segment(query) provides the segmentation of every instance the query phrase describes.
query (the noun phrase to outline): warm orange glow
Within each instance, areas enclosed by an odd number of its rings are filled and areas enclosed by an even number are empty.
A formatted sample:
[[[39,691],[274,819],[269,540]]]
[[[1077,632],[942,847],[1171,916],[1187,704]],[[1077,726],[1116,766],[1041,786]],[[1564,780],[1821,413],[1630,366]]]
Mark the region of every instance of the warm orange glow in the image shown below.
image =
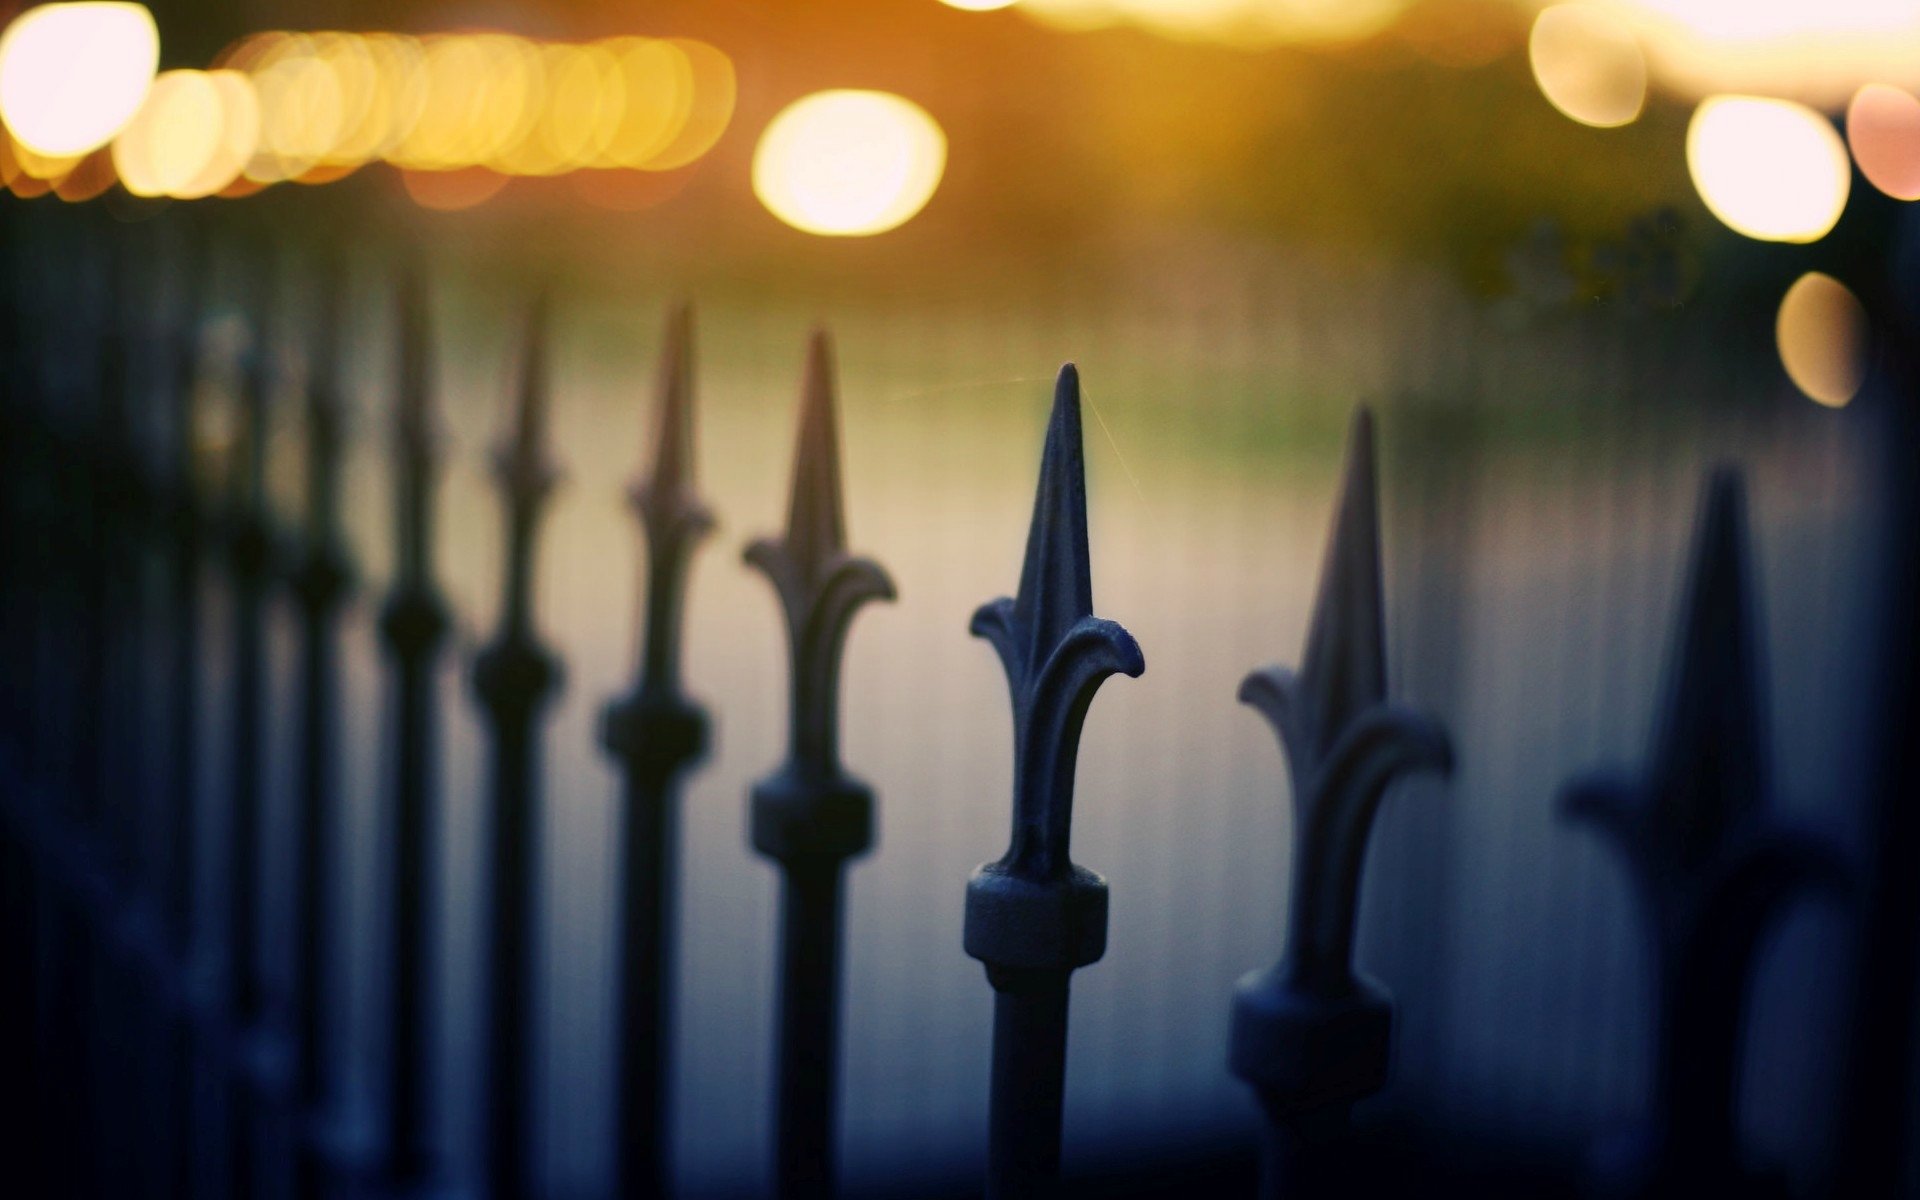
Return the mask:
[[[1533,25],[1529,41],[1529,56],[1536,82],[1550,103],[1569,118],[1592,127],[1614,127],[1629,123],[1640,115],[1646,92],[1646,65],[1634,34],[1609,13],[1590,4],[1558,4],[1542,11]]]
[[[1089,29],[1124,23],[1135,24],[1172,37],[1215,40],[1244,45],[1308,41],[1351,41],[1382,31],[1409,7],[1412,0],[1022,0],[1019,9],[1051,24],[1072,29]]]
[[[1865,378],[1868,335],[1866,312],[1848,288],[1829,276],[1814,271],[1801,276],[1783,296],[1776,322],[1776,339],[1782,365],[1796,386],[1808,397],[1825,406],[1838,408],[1847,404],[1858,391]]]
[[[0,115],[18,143],[48,157],[78,156],[105,145],[133,118],[155,76],[159,52],[158,32],[146,7],[130,3],[91,2],[43,5],[20,14],[0,37]]]
[[[1698,107],[1688,128],[1687,149],[1688,169],[1703,201],[1716,216],[1737,232],[1762,240],[1809,243],[1825,235],[1838,220],[1849,194],[1851,173],[1845,147],[1827,120],[1815,111],[1790,101],[1748,96],[1711,97]]]
[[[456,211],[474,208],[491,199],[504,189],[510,179],[505,175],[482,167],[469,167],[452,170],[436,171],[401,170],[400,175],[404,187],[410,197],[423,208],[439,211]]]
[[[1920,101],[1910,92],[1883,84],[1870,84],[1858,90],[1847,110],[1846,123],[1847,138],[1855,160],[1868,181],[1883,193],[1902,200],[1920,199]]]
[[[688,66],[690,86],[687,96],[687,114],[675,136],[652,155],[644,165],[646,169],[660,171],[678,169],[705,155],[718,141],[730,123],[735,107],[737,85],[733,65],[726,55],[704,43],[686,39],[674,39],[669,43],[680,51]]]

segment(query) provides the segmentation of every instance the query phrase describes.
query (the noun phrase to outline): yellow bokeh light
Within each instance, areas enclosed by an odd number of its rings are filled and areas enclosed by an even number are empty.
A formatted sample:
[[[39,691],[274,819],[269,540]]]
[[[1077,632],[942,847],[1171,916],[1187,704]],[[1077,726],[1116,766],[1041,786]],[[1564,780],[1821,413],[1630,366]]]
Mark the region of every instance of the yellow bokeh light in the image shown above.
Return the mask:
[[[650,170],[661,171],[679,169],[705,155],[721,137],[730,123],[736,103],[737,84],[733,63],[724,53],[705,43],[689,39],[671,39],[669,43],[680,52],[688,70],[689,88],[686,98],[686,114],[673,138],[653,153],[643,165]]]
[[[976,12],[993,11],[1011,7],[1018,0],[941,0],[942,3],[954,8]]]
[[[1769,241],[1812,242],[1825,235],[1839,219],[1849,194],[1851,170],[1845,147],[1828,121],[1814,110],[1790,101],[1750,96],[1718,96],[1702,101],[1691,119],[1686,146],[1689,173],[1706,206],[1725,224],[1746,236]]]
[[[1796,386],[1812,400],[1836,409],[1848,403],[1864,383],[1867,361],[1868,327],[1866,312],[1851,291],[1834,278],[1814,271],[1801,276],[1784,294],[1776,319],[1776,341],[1783,368]]]
[[[194,183],[221,150],[224,133],[223,100],[220,89],[208,73],[196,70],[176,70],[158,74],[139,111],[112,143],[112,161],[121,182],[131,194],[142,196],[172,196]]]
[[[156,74],[160,38],[147,8],[133,3],[88,2],[43,5],[19,15],[0,37],[0,115],[19,144],[46,156],[79,156],[106,144],[135,116]]]
[[[1168,36],[1185,39],[1205,39],[1252,46],[1291,42],[1334,42],[1360,39],[1384,30],[1411,5],[1412,0],[1023,0],[1020,10],[1057,26],[1072,29],[1092,29],[1123,23],[1135,24]]]
[[[1645,59],[1631,31],[1609,13],[1587,3],[1557,4],[1542,11],[1534,21],[1529,40],[1529,58],[1536,81],[1547,101],[1572,120],[1595,127],[1616,127],[1629,123],[1639,116],[1645,99],[1647,79]]]
[[[946,136],[926,110],[894,94],[840,89],[806,96],[778,114],[763,133],[753,160],[754,192],[776,217],[802,231],[831,236],[874,235],[898,227],[918,213],[932,197],[945,170]]]
[[[1902,89],[1883,84],[1868,84],[1859,90],[1848,107],[1846,119],[1847,139],[1855,159],[1867,181],[1884,193],[1900,200],[1920,200],[1920,99]]]

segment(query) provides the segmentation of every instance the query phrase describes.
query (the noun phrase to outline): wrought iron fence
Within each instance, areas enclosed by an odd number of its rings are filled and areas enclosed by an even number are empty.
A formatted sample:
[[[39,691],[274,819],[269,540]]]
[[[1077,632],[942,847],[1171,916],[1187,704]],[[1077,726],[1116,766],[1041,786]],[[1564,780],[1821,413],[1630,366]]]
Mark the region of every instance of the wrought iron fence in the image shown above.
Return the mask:
[[[609,785],[611,887],[594,919],[611,944],[611,1020],[605,1105],[556,1103],[548,1068],[559,953],[548,897],[566,888],[544,763],[591,753],[550,729],[565,675],[538,584],[543,511],[557,481],[551,297],[528,306],[517,346],[477,371],[515,382],[493,475],[504,522],[490,635],[444,593],[439,393],[425,277],[277,276],[272,255],[159,254],[141,234],[56,233],[51,255],[13,228],[3,294],[5,729],[0,741],[9,1164],[29,1194],[418,1195],[468,1185],[502,1197],[603,1190],[552,1166],[556,1133],[603,1144],[604,1189],[626,1197],[734,1189],[742,1174],[689,1180],[673,1163],[692,1113],[675,1058],[706,1039],[771,1040],[769,1183],[782,1196],[840,1191],[841,1118],[862,1116],[838,1081],[855,1048],[869,1064],[896,1046],[967,954],[983,963],[994,998],[990,1049],[960,1067],[991,1083],[978,1121],[950,1134],[976,1151],[953,1169],[867,1173],[850,1190],[967,1187],[1009,1197],[1059,1191],[1074,1059],[1069,982],[1133,922],[1165,937],[1157,963],[1131,945],[1122,995],[1188,971],[1200,916],[1276,947],[1278,963],[1218,990],[1207,1023],[1162,996],[1154,1020],[1225,1035],[1164,1037],[1186,1073],[1249,1084],[1263,1119],[1224,1120],[1175,1187],[1235,1180],[1259,1125],[1261,1188],[1300,1196],[1391,1187],[1393,1152],[1438,1179],[1558,1195],[1582,1185],[1630,1195],[1761,1194],[1780,1186],[1885,1194],[1905,1170],[1909,1011],[1882,999],[1901,970],[1903,892],[1863,846],[1911,848],[1894,759],[1908,705],[1902,640],[1907,489],[1850,434],[1819,450],[1777,417],[1744,432],[1764,488],[1829,470],[1813,499],[1868,527],[1836,545],[1829,522],[1804,521],[1792,561],[1879,583],[1795,612],[1791,642],[1847,663],[1807,744],[1836,753],[1818,793],[1854,788],[1865,800],[1799,823],[1774,817],[1776,735],[1742,470],[1711,474],[1683,587],[1673,587],[1676,514],[1638,512],[1615,543],[1577,547],[1579,506],[1685,493],[1700,472],[1645,448],[1748,422],[1572,403],[1543,415],[1551,444],[1638,448],[1594,463],[1490,461],[1485,408],[1393,404],[1354,418],[1337,487],[1321,462],[1300,487],[1339,496],[1316,585],[1304,519],[1274,539],[1291,596],[1317,588],[1297,665],[1248,674],[1238,692],[1278,732],[1292,786],[1272,761],[1230,779],[1154,710],[1131,721],[1152,749],[1079,743],[1101,680],[1160,667],[1154,643],[1095,615],[1080,375],[1058,375],[1017,591],[977,609],[970,629],[999,652],[1011,695],[1013,772],[938,749],[938,739],[840,691],[855,611],[896,591],[887,569],[849,550],[865,512],[847,503],[833,349],[824,332],[806,350],[785,532],[747,546],[785,618],[787,659],[749,665],[717,706],[682,664],[683,629],[702,603],[693,554],[715,525],[699,481],[694,317],[675,310],[660,348],[643,471],[628,495],[643,532],[639,591],[592,595],[601,612],[640,610],[638,667],[621,688],[591,695]],[[1573,777],[1579,760],[1492,760],[1548,740],[1469,663],[1490,622],[1573,620],[1569,587],[1612,578],[1627,625],[1675,617],[1664,692],[1604,693],[1606,745],[1636,767],[1567,785],[1561,808],[1575,825],[1475,822],[1475,791],[1506,778]],[[903,1032],[845,994],[842,965],[888,914],[848,923],[844,884],[892,804],[841,764],[841,710],[884,724],[894,754],[950,774],[1013,832],[1005,854],[973,871],[914,869],[887,886],[965,897],[948,939],[874,951],[911,954]],[[682,902],[726,883],[685,862],[685,799],[731,702],[775,704],[787,679],[785,757],[750,789],[746,836],[781,874],[776,981],[712,1020],[685,1008]],[[1128,845],[1225,878],[1208,910],[1156,921],[1067,855],[1079,760],[1101,785],[1139,769],[1164,793]],[[1530,988],[1608,1048],[1641,1042],[1652,1067],[1583,1086],[1633,1098],[1623,1136],[1561,1097],[1548,1121],[1486,1103],[1505,1062],[1560,1037],[1523,1003]],[[1791,1027],[1820,1019],[1840,1150],[1804,1155],[1785,1177],[1760,1166],[1740,1104]],[[1791,900],[1824,888],[1865,932],[1846,956],[1798,946],[1799,988],[1747,1021],[1758,953]],[[1617,1004],[1605,1021],[1556,993],[1559,958],[1512,959],[1520,993],[1493,980],[1518,936],[1566,937],[1589,960],[1578,980],[1638,978],[1627,891],[1641,912],[1649,1001]],[[1606,344],[1430,377],[1431,387],[1521,393],[1571,363],[1624,392],[1675,384]],[[391,373],[381,468],[355,472],[349,394],[372,372]],[[377,588],[351,536],[367,478],[384,478],[391,565]],[[484,765],[449,771],[447,661],[469,680]],[[1250,827],[1203,801],[1210,788],[1293,818],[1256,847],[1222,843],[1206,826]],[[1244,546],[1270,533],[1243,510],[1262,497],[1193,473],[1245,525],[1222,558],[1259,594]],[[381,689],[348,677],[355,605],[376,608]],[[210,349],[203,306],[214,275],[239,308],[246,337]],[[1384,795],[1407,774],[1453,772],[1451,785],[1405,784],[1407,818],[1368,849]],[[1173,654],[1181,708],[1232,721],[1231,687],[1200,687]],[[1462,871],[1489,863],[1533,911],[1492,910]],[[1569,855],[1582,821],[1613,837],[1625,869]],[[1199,548],[1165,539],[1162,599],[1199,602],[1177,577]],[[1383,496],[1375,438],[1402,443],[1401,496]],[[391,342],[373,345],[358,308],[389,289]],[[969,447],[965,415],[937,402],[913,416]],[[467,950],[450,952],[447,894],[475,909]],[[1395,589],[1382,574],[1395,524],[1415,531]],[[1505,1149],[1491,1176],[1438,1132]],[[1561,1088],[1611,1069],[1570,1045]],[[1422,666],[1409,704],[1395,656],[1412,645]],[[1585,890],[1522,879],[1573,863]],[[1603,932],[1585,899],[1597,887],[1619,895]],[[913,688],[944,686],[933,666],[905,664]],[[1501,937],[1448,931],[1460,919],[1498,922]],[[1434,362],[1459,352],[1443,330],[1422,349]],[[1183,416],[1166,436],[1219,437]],[[765,1020],[731,1020],[770,989]],[[1380,1090],[1383,1120],[1350,1120]],[[1391,915],[1364,928],[1363,895]],[[477,1152],[447,1134],[472,1119]],[[1266,436],[1249,414],[1227,436]],[[304,489],[288,509],[283,463]],[[1650,743],[1622,734],[1652,714]]]

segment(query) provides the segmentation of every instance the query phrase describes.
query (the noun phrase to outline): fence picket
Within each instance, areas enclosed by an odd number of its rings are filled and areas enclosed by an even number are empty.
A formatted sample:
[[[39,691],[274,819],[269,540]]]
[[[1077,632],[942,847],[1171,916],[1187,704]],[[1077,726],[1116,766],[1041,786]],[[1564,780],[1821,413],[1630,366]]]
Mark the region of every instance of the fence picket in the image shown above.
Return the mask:
[[[1141,675],[1146,664],[1134,639],[1119,624],[1093,617],[1078,372],[1070,363],[1059,372],[1018,594],[983,606],[972,616],[971,631],[994,645],[1008,676],[1015,723],[1012,839],[1005,857],[977,868],[968,882],[963,940],[966,953],[982,961],[995,996],[989,1125],[987,1193],[991,1198],[1047,1195],[1059,1174],[1069,986],[1071,972],[1101,959],[1107,942],[1107,885],[1100,876],[1071,862],[1068,852],[1074,775],[1082,725],[1095,690],[1111,674]]]
[[[1645,1124],[1616,1144],[1597,1147],[1594,1168],[1601,1185],[1613,1194],[1640,1197],[1777,1194],[1780,1182],[1747,1162],[1740,1148],[1737,1115],[1746,995],[1760,938],[1795,896],[1811,887],[1843,888],[1846,875],[1837,857],[1806,833],[1771,823],[1766,810],[1772,786],[1749,571],[1744,494],[1738,473],[1722,468],[1707,483],[1672,660],[1644,774],[1589,776],[1569,784],[1561,800],[1566,817],[1596,826],[1615,843],[1626,861],[1652,940],[1656,1024],[1653,1091]]]
[[[543,299],[528,316],[514,439],[496,457],[496,471],[506,510],[506,568],[499,630],[474,664],[473,685],[488,717],[493,742],[490,957],[488,968],[488,1077],[487,1156],[490,1193],[496,1200],[514,1200],[537,1193],[530,1114],[533,1100],[532,1045],[536,1006],[537,880],[542,810],[539,797],[539,718],[561,682],[559,664],[538,640],[532,617],[534,545],[540,511],[555,477],[546,457],[547,326]]]
[[[1344,477],[1300,669],[1256,670],[1242,682],[1238,695],[1271,723],[1287,755],[1294,807],[1292,875],[1285,952],[1276,966],[1244,976],[1235,990],[1229,1052],[1231,1070],[1255,1090],[1266,1118],[1260,1193],[1269,1197],[1316,1194],[1331,1181],[1319,1179],[1314,1154],[1345,1128],[1351,1105],[1381,1088],[1388,1073],[1392,1002],[1383,986],[1353,968],[1353,945],[1361,874],[1374,818],[1390,784],[1409,771],[1449,771],[1452,757],[1446,733],[1434,718],[1388,701],[1375,456],[1371,414],[1363,408],[1354,418]]]
[[[675,895],[680,779],[707,752],[708,720],[705,710],[682,693],[680,682],[681,637],[692,551],[712,528],[712,517],[696,493],[693,410],[693,320],[690,308],[679,308],[668,321],[658,384],[655,452],[649,475],[630,489],[629,500],[644,530],[647,561],[639,677],[631,691],[604,709],[601,732],[602,745],[622,767],[624,820],[620,883],[618,1014],[615,1114],[615,1192],[626,1200],[662,1197],[670,1191],[671,928]]]
[[[431,427],[431,355],[424,281],[409,275],[401,284],[399,304],[400,371],[394,409],[396,571],[381,617],[381,630],[393,674],[396,736],[392,766],[390,865],[392,928],[389,946],[389,1049],[385,1146],[387,1178],[398,1185],[418,1185],[432,1178],[439,1168],[434,1143],[434,1038],[435,986],[432,905],[437,868],[435,779],[438,657],[450,621],[432,571],[432,506],[436,476]]]
[[[852,616],[868,601],[894,599],[894,584],[881,566],[846,551],[831,341],[820,330],[809,345],[787,527],[784,537],[754,541],[744,556],[774,587],[786,624],[790,663],[790,739],[782,767],[756,784],[751,797],[751,836],[755,849],[781,866],[783,877],[776,1095],[775,1191],[784,1198],[825,1197],[834,1192],[841,898],[845,862],[873,845],[874,798],[870,787],[846,773],[838,759],[839,671]]]

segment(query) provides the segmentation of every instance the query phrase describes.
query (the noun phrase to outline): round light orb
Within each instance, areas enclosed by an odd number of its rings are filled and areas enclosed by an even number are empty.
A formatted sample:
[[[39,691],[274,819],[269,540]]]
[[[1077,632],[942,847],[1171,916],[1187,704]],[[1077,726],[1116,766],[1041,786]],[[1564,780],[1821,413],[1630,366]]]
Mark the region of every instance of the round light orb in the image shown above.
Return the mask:
[[[1545,8],[1534,21],[1529,40],[1529,60],[1540,91],[1555,108],[1576,122],[1595,127],[1618,127],[1634,121],[1642,110],[1647,88],[1647,70],[1644,56],[1634,34],[1611,13],[1588,4],[1568,3]]]
[[[941,2],[952,8],[975,12],[993,11],[1007,8],[1018,2],[1018,0],[941,0]]]
[[[1794,102],[1762,97],[1728,95],[1711,97],[1699,104],[1689,124],[1686,146],[1689,173],[1701,198],[1712,213],[1736,232],[1761,240],[1804,243],[1818,240],[1834,227],[1844,209],[1850,189],[1851,169],[1845,146],[1829,121],[1815,110]]]
[[[130,193],[140,196],[172,196],[192,186],[222,149],[225,128],[224,96],[210,73],[197,70],[175,70],[158,74],[137,114],[115,138],[111,146],[113,164],[122,183]]]
[[[866,236],[897,228],[921,211],[932,197],[944,172],[947,144],[943,130],[925,110],[898,95],[875,91],[837,90],[806,96],[778,114],[763,133],[754,156],[752,177],[755,194],[777,218],[802,231],[827,236]]]
[[[108,143],[137,113],[154,79],[159,57],[159,34],[149,11],[141,4],[113,2],[51,3],[22,13],[0,36],[0,116],[19,144],[46,156],[83,155]]]
[[[1816,271],[1802,275],[1785,293],[1776,318],[1776,342],[1782,365],[1793,383],[1811,399],[1827,407],[1839,408],[1849,403],[1864,382],[1867,363],[1868,327],[1866,312],[1852,292],[1836,279]]]
[[[1873,82],[1858,89],[1848,107],[1846,121],[1847,138],[1855,160],[1867,180],[1883,193],[1900,200],[1920,200],[1920,99],[1903,89]]]

